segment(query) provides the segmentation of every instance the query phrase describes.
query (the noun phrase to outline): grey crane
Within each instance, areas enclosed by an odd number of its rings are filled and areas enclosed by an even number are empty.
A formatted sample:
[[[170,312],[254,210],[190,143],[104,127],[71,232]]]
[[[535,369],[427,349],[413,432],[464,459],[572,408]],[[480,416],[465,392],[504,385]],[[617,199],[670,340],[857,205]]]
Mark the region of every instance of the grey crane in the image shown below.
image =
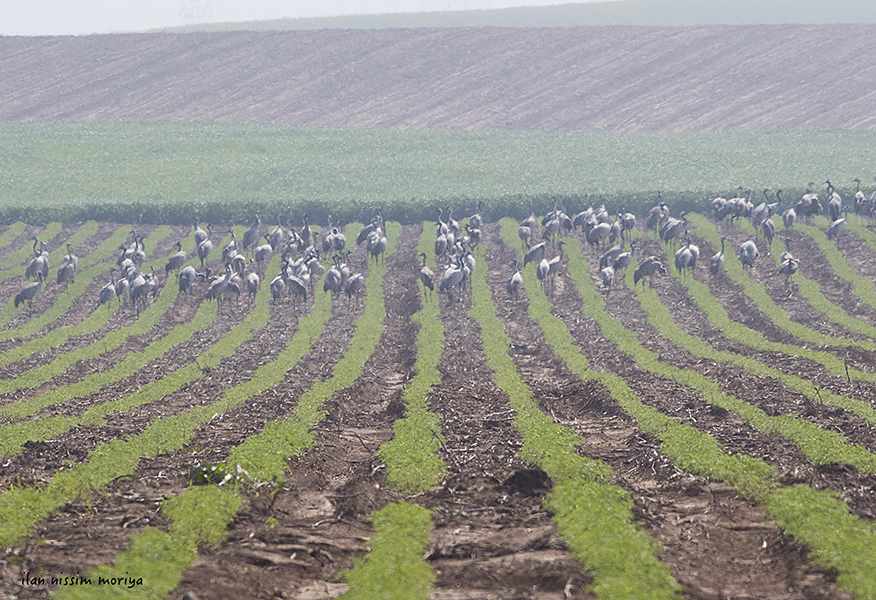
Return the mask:
[[[610,293],[611,286],[614,280],[615,274],[615,270],[612,266],[608,266],[603,268],[600,273],[603,286],[605,287],[608,293]]]
[[[44,278],[42,272],[37,273],[38,281],[29,284],[16,295],[14,299],[14,306],[17,307],[25,302],[31,302],[42,286]]]
[[[431,291],[434,291],[434,274],[429,267],[426,266],[426,253],[420,253],[422,260],[422,265],[419,274],[419,278],[423,285]]]
[[[830,179],[825,182],[828,187],[828,212],[832,221],[835,221],[840,218],[842,211],[842,200],[840,196],[836,191]]]
[[[203,267],[205,261],[213,250],[214,246],[211,239],[212,233],[211,225],[208,224],[208,231],[205,238],[198,244],[196,251],[202,267]]]
[[[799,260],[794,257],[790,252],[786,251],[781,254],[780,259],[779,273],[784,275],[786,279],[787,283],[790,277],[799,270]]]
[[[73,252],[73,247],[69,242],[66,244],[68,253],[63,260],[59,268],[57,275],[57,283],[60,284],[74,281],[75,269],[79,259]]]
[[[515,270],[511,277],[507,282],[506,287],[509,297],[517,298],[520,288],[523,287],[523,279],[519,269],[519,260],[515,260]]]
[[[203,229],[199,227],[199,219],[195,218],[194,231],[195,251],[196,253],[198,247],[204,240],[208,239],[209,235],[208,232]],[[208,224],[208,230],[210,227]]]
[[[711,257],[710,262],[709,270],[712,275],[716,275],[721,269],[723,267],[724,261],[725,243],[726,237],[722,236],[721,241],[721,250],[715,254]]]
[[[170,257],[165,267],[166,277],[173,271],[181,269],[185,263],[189,260],[189,258],[186,252],[182,250],[181,241],[177,241],[175,245],[176,245],[178,251]]]
[[[847,223],[847,217],[843,217],[835,220],[833,222],[828,228],[826,232],[828,239],[832,239],[838,236],[846,227]]]
[[[761,223],[761,227],[765,238],[768,243],[768,248],[771,249],[771,244],[773,239],[775,235],[775,225],[771,218],[767,218]]]
[[[747,266],[752,268],[755,261],[759,256],[759,252],[754,241],[748,240],[740,246],[738,253],[739,259],[743,267]]]
[[[533,246],[524,254],[523,267],[525,268],[529,262],[535,262],[537,265],[544,257],[546,245],[545,241]]]
[[[115,269],[111,268],[110,271],[110,282],[101,288],[99,295],[99,305],[107,304],[113,300],[116,296],[115,282],[114,277]]]
[[[477,201],[476,213],[469,218],[469,224],[472,228],[476,229],[480,229],[482,222],[481,210],[482,206],[482,201]]]
[[[254,222],[252,222],[250,226],[244,233],[242,241],[242,249],[245,251],[257,241],[260,237],[259,232],[261,222],[258,214],[256,213]]]
[[[653,284],[653,275],[658,274],[667,275],[666,269],[662,265],[658,257],[654,256],[650,256],[643,261],[634,272],[634,286],[642,279],[644,287],[644,278],[648,277],[650,284]]]
[[[272,251],[276,251],[282,244],[285,238],[285,233],[282,226],[282,214],[277,215],[278,222],[277,226],[266,236],[266,240],[270,246]]]
[[[635,249],[633,240],[630,243],[630,251],[621,253],[616,257],[611,265],[614,271],[617,272],[622,269],[625,275],[627,267],[631,264]]]
[[[33,248],[34,254],[33,258],[26,268],[25,273],[26,279],[34,279],[41,273],[44,279],[48,277],[49,266],[48,262],[49,254],[44,248],[44,244],[34,237],[34,243]],[[37,244],[40,244],[40,250],[37,250]]]

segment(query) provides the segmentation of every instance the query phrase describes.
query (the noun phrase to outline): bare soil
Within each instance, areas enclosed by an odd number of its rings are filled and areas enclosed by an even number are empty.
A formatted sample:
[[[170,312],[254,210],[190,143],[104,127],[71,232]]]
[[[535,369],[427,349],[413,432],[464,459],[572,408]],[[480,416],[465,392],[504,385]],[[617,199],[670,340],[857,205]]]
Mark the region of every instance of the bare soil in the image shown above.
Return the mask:
[[[0,120],[197,120],[370,127],[461,129],[655,131],[685,131],[775,128],[875,128],[876,118],[872,110],[876,85],[876,55],[869,49],[876,25],[773,26],[502,28],[466,28],[126,34],[73,37],[0,37]]]

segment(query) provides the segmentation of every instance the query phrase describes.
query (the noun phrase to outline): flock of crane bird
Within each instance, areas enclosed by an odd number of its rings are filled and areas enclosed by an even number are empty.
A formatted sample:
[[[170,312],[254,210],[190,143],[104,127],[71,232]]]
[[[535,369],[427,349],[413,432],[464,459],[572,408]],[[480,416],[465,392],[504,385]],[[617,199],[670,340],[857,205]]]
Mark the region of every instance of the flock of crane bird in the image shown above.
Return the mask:
[[[187,264],[191,257],[182,247],[182,240],[175,243],[176,252],[169,257],[165,266],[165,284],[175,272],[180,293],[190,294],[197,282],[206,283],[205,299],[219,302],[231,295],[239,298],[245,291],[253,299],[259,290],[267,261],[277,252],[282,256],[280,272],[269,284],[273,303],[291,295],[293,300],[306,299],[316,280],[324,275],[323,290],[337,296],[344,292],[348,298],[358,297],[364,287],[364,273],[351,273],[347,260],[350,255],[341,223],[333,224],[331,218],[320,243],[320,233],[311,230],[305,212],[302,227],[283,229],[281,215],[276,226],[267,234],[261,235],[261,221],[258,214],[238,243],[234,230],[228,230],[232,240],[222,247],[222,270],[216,274],[204,265],[214,248],[212,224],[202,229],[197,219],[194,224],[194,246],[192,256],[199,258],[202,272]],[[141,268],[146,259],[144,237],[132,230],[129,242],[119,247],[116,266],[110,269],[110,281],[99,290],[98,305],[107,304],[116,299],[121,303],[127,296],[138,313],[145,306],[150,296],[154,299],[160,289],[159,278],[154,269],[144,272]],[[29,284],[16,295],[14,302],[16,307],[34,298],[48,277],[49,255],[44,244],[35,237],[32,256],[25,270],[25,278],[38,280]],[[381,261],[387,245],[382,216],[379,212],[360,233],[356,244],[365,243],[370,256]],[[57,284],[65,284],[73,281],[78,258],[74,255],[72,246],[67,243],[68,254],[59,266]],[[330,256],[334,264],[328,270],[321,262],[322,256]]]
[[[293,302],[306,299],[316,280],[324,275],[323,291],[357,298],[364,287],[364,272],[351,274],[342,223],[334,224],[329,216],[325,236],[311,230],[305,212],[302,227],[283,229],[281,215],[275,228],[262,235],[258,214],[238,243],[234,232],[230,229],[231,240],[222,249],[223,270],[215,275],[204,265],[214,248],[212,225],[203,230],[195,219],[193,255],[200,260],[202,272],[187,264],[190,259],[179,240],[165,267],[165,284],[175,271],[180,292],[189,294],[200,280],[206,283],[205,299],[220,301],[233,293],[238,299],[244,291],[254,298],[260,287],[265,264],[276,252],[282,255],[280,274],[269,283],[273,303],[291,295]],[[564,259],[562,235],[569,235],[580,229],[584,240],[597,252],[608,244],[615,244],[599,256],[599,275],[605,290],[609,293],[617,273],[625,273],[637,248],[631,234],[636,226],[636,216],[619,208],[613,218],[605,208],[604,197],[571,218],[558,204],[541,219],[541,242],[535,243],[540,224],[530,205],[530,216],[519,223],[518,234],[524,248],[523,268],[530,262],[536,265],[536,277],[546,286],[562,268]],[[444,267],[439,280],[426,265],[427,254],[423,253],[419,280],[431,291],[447,292],[464,287],[475,267],[474,249],[481,242],[481,202],[463,228],[453,217],[453,208],[439,209],[434,250],[436,261]],[[110,280],[99,292],[98,305],[129,297],[137,312],[144,307],[150,294],[154,299],[160,288],[154,269],[143,273],[141,267],[146,258],[143,237],[132,230],[130,242],[120,246],[115,268],[110,270]],[[712,199],[714,218],[720,221],[744,218],[761,231],[769,248],[776,233],[773,218],[786,202],[778,189],[772,202],[767,188],[763,190],[764,200],[756,205],[752,201],[752,191],[739,187],[736,197]],[[690,239],[685,212],[674,218],[658,192],[657,202],[644,219],[645,228],[657,230],[661,241],[684,240],[674,255],[676,269],[684,276],[694,270],[700,258],[700,250]],[[33,256],[25,269],[25,278],[38,280],[25,286],[14,298],[15,307],[33,299],[49,275],[49,256],[44,243],[34,237]],[[804,195],[780,213],[785,227],[791,229],[796,221],[823,213],[824,209],[811,181]],[[359,233],[355,245],[366,244],[368,255],[381,261],[387,244],[381,211]],[[832,222],[825,233],[832,240],[845,229],[848,209],[829,178],[827,184],[827,212]],[[634,284],[668,273],[659,256],[643,257],[634,273]],[[876,216],[876,191],[865,198],[858,178],[853,207],[855,214]],[[57,284],[73,282],[78,259],[67,242],[67,253],[58,268]],[[736,251],[743,267],[753,267],[760,253],[754,240],[745,240]],[[786,250],[781,256],[778,272],[788,280],[799,268],[800,261]],[[516,297],[523,284],[519,260],[506,286],[509,297]],[[726,237],[721,237],[721,249],[710,258],[709,270],[714,276],[723,268]],[[322,257],[331,257],[332,265],[327,270]],[[546,255],[549,246],[555,254],[550,260]],[[363,272],[368,259],[362,261]]]

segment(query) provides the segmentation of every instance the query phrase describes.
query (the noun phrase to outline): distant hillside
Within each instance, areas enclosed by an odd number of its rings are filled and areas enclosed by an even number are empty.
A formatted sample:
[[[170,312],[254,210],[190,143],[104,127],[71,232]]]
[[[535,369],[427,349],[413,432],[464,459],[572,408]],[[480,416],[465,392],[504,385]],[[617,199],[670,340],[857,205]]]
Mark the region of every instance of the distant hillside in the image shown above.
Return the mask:
[[[202,32],[181,35],[168,33],[51,37],[0,37],[0,120],[192,120],[390,128],[640,131],[696,131],[805,128],[876,129],[876,55],[869,46],[876,33],[875,25],[765,25],[761,26],[536,28],[438,28],[359,30]]]
[[[260,21],[198,25],[164,29],[170,32],[250,30],[383,29],[387,28],[456,27],[552,27],[620,25],[671,26],[786,24],[833,24],[837,23],[876,24],[876,3],[871,0],[688,0],[613,0],[604,2],[561,4],[550,6],[488,10],[385,14],[301,19],[280,19]]]

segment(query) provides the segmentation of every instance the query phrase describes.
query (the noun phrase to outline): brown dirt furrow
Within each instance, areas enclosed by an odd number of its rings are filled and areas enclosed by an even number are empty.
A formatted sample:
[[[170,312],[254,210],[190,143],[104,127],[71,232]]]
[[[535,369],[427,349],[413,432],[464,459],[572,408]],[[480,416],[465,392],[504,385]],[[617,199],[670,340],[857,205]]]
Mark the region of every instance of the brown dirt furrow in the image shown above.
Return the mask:
[[[876,480],[873,475],[862,475],[852,467],[836,469],[834,465],[812,466],[795,446],[783,438],[757,431],[739,417],[707,402],[697,394],[671,381],[663,382],[649,373],[638,372],[628,357],[612,358],[617,352],[590,352],[599,338],[586,343],[591,330],[577,322],[580,299],[554,295],[555,308],[586,352],[592,368],[611,371],[621,375],[646,403],[713,436],[732,453],[746,453],[775,466],[782,482],[807,482],[818,488],[829,485],[839,492],[861,518],[872,520],[876,507],[868,491]],[[773,415],[799,414],[816,422],[819,426],[839,431],[848,437],[849,442],[874,448],[874,428],[842,410],[797,401],[798,394],[792,393],[773,380],[752,376],[733,366],[716,367],[711,361],[700,361],[662,338],[647,324],[642,308],[635,300],[631,289],[612,289],[608,311],[629,330],[637,334],[643,345],[653,350],[658,343],[660,361],[682,368],[694,369],[718,381],[724,391]],[[678,295],[677,284],[661,281],[654,286],[662,293],[669,293],[669,297],[661,299],[675,307],[679,302],[667,289]]]
[[[634,514],[642,526],[664,546],[660,556],[671,567],[673,574],[685,587],[685,597],[697,598],[750,596],[755,597],[809,598],[814,593],[840,598],[828,574],[807,564],[804,549],[788,543],[759,507],[750,505],[729,486],[681,471],[660,454],[659,440],[639,430],[599,383],[578,380],[545,342],[538,325],[527,316],[525,299],[509,300],[503,288],[512,273],[513,254],[495,235],[487,238],[489,258],[496,271],[491,278],[495,301],[513,344],[524,349],[511,354],[542,402],[543,410],[582,436],[581,450],[586,456],[604,461],[614,469],[616,482],[630,494],[635,503]],[[646,374],[631,366],[621,375],[646,404],[653,404],[656,398],[667,399],[692,396],[681,387]],[[600,340],[593,324],[584,319],[569,328],[589,359],[618,353],[617,349]],[[775,449],[776,443],[737,419],[727,419],[725,415],[715,415],[706,427],[720,442],[724,436],[714,434],[714,428],[724,429],[730,436],[750,438],[754,442]],[[580,301],[568,281],[562,296],[552,296],[556,314],[568,324],[578,321]],[[682,419],[693,424],[709,414],[709,408],[691,397],[689,401],[664,401],[657,405],[664,413],[673,403],[689,413]],[[690,410],[695,401],[701,405]]]

